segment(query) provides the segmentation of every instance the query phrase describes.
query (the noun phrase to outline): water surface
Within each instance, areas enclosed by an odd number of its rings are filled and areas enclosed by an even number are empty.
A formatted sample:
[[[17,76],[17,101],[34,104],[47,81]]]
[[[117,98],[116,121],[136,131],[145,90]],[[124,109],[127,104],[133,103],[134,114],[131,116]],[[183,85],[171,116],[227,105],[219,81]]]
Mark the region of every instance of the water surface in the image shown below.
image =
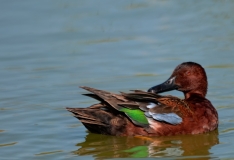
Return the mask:
[[[112,2],[108,1],[75,0],[69,1],[34,1],[26,0],[24,1],[2,1],[0,8],[0,93],[0,151],[1,159],[102,159],[137,158],[184,159],[220,159],[225,160],[234,158],[234,126],[234,92],[233,88],[234,82],[234,15],[234,1],[167,1],[161,0],[133,1],[129,0]],[[125,91],[132,89],[145,89],[162,82],[168,78],[175,66],[185,61],[194,61],[203,65],[207,72],[209,83],[208,97],[219,112],[219,130],[207,134],[153,138],[141,137],[116,137],[93,134],[88,132],[81,123],[74,118],[65,110],[65,106],[74,107],[85,107],[97,102],[81,95],[84,91],[77,86],[85,85],[114,92]],[[174,91],[169,93],[183,98],[181,93]]]

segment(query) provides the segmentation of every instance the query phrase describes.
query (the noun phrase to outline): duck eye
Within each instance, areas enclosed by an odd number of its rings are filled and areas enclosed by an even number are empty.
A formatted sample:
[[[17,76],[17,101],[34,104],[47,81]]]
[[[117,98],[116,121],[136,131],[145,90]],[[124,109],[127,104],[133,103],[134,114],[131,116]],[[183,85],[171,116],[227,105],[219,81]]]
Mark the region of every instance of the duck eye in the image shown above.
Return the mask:
[[[186,73],[187,76],[191,74],[191,72],[189,71],[187,72]]]

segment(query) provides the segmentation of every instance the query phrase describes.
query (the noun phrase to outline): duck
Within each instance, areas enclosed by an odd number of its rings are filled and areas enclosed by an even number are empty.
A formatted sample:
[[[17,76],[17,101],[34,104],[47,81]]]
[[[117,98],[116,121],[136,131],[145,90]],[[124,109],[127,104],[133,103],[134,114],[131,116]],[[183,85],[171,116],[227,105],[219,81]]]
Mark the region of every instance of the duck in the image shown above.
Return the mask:
[[[81,86],[81,88],[90,92],[83,95],[96,99],[99,102],[86,108],[73,108],[67,107],[66,109],[74,115],[89,131],[93,133],[117,136],[166,136],[194,134],[200,134],[212,131],[218,128],[218,115],[217,111],[210,101],[206,97],[208,84],[205,69],[199,64],[195,62],[183,62],[176,67],[169,78],[164,82],[150,88],[146,91],[140,90],[131,90],[127,93],[123,92],[118,93],[114,93],[85,86]],[[159,93],[167,92],[173,90],[181,91],[185,95],[183,99],[170,95],[163,95]]]

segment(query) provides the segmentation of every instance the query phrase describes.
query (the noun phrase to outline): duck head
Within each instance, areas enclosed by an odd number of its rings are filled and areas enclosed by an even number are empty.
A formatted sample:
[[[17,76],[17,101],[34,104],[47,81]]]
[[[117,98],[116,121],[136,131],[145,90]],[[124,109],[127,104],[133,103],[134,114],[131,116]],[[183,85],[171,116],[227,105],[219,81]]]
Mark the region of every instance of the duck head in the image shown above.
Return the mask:
[[[173,90],[177,90],[183,92],[185,96],[186,99],[190,97],[192,93],[193,94],[198,94],[202,96],[204,98],[207,92],[207,84],[208,86],[206,73],[204,69],[200,64],[193,62],[184,62],[176,67],[171,76],[164,82],[163,83],[150,88],[148,92],[156,93],[160,93]]]

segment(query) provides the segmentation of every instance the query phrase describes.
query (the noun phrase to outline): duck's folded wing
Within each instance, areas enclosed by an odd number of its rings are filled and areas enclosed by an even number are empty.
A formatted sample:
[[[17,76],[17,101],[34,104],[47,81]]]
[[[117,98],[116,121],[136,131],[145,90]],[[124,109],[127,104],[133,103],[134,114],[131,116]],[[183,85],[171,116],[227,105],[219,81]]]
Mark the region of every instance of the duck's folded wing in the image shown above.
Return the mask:
[[[94,98],[102,102],[101,108],[106,105],[107,108],[112,107],[119,111],[124,113],[133,123],[139,126],[145,127],[149,125],[152,120],[159,122],[162,122],[170,124],[175,125],[179,124],[183,122],[184,111],[187,106],[178,98],[170,96],[163,96],[156,94],[148,92],[138,90],[134,90],[134,92],[129,93],[125,93],[121,92],[121,94],[116,94],[88,87],[80,87],[93,93],[94,94],[84,94],[87,96]],[[99,106],[95,106],[91,108],[100,108]]]
[[[152,119],[156,121],[163,122],[170,124],[175,125],[182,123],[183,119],[182,116],[171,107],[159,104],[159,105],[152,103],[144,103],[140,102],[140,104],[136,106],[137,105],[131,105],[131,106],[132,108],[129,107],[130,105],[125,103],[122,103],[118,104],[122,106],[123,107],[119,110],[125,113],[133,122],[134,123],[141,126],[150,124],[148,122],[149,119]],[[153,104],[155,106],[151,108],[150,108]],[[134,108],[137,107],[139,108],[139,109]],[[140,109],[143,108],[144,108],[144,110]],[[149,107],[148,109],[147,107],[148,105]],[[146,107],[142,107],[143,106],[144,106]]]
[[[191,112],[187,104],[182,100],[176,97],[170,96],[163,96],[152,93],[142,91],[138,90],[136,90],[132,93],[122,93],[123,96],[127,98],[132,100],[137,101],[138,107],[143,111],[146,118],[150,118],[156,121],[163,122],[174,125],[181,124],[183,121],[183,117],[191,115]]]
[[[183,120],[181,114],[177,111],[174,110],[174,108],[164,105],[160,104],[161,105],[155,105],[155,107],[151,108],[149,108],[149,110],[145,112],[145,115],[150,118],[152,118],[157,121],[164,122],[174,125],[176,125],[182,123]],[[150,105],[152,105],[151,103]]]
[[[105,105],[105,108],[102,107],[104,105],[101,105],[101,106],[103,110],[105,110],[113,108],[117,110],[118,111],[122,112],[136,125],[144,127],[149,125],[147,118],[144,113],[139,107],[138,103],[132,100],[127,99],[126,97],[120,94],[117,94],[96,89],[84,86],[81,86],[81,88],[82,88],[91,92],[93,93],[91,94],[83,94],[85,95],[93,98],[101,102]],[[94,107],[92,106],[91,105],[92,108],[96,108],[96,104]]]

